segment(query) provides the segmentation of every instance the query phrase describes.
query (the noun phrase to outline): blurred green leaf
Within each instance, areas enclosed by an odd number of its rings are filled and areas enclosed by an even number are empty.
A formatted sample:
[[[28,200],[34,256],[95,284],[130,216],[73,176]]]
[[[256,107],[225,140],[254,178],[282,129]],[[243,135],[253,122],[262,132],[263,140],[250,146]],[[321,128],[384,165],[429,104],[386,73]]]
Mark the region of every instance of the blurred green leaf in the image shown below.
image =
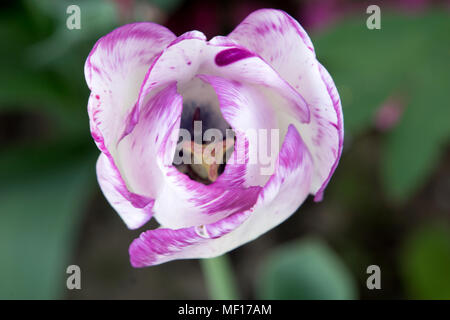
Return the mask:
[[[450,20],[446,12],[429,12],[423,15],[396,15],[383,12],[381,30],[368,30],[364,25],[366,16],[349,19],[331,29],[328,33],[315,39],[315,45],[320,59],[333,76],[341,96],[343,106],[346,134],[355,135],[373,128],[373,118],[378,107],[391,95],[400,93],[405,96],[407,104],[405,113],[399,124],[387,135],[382,154],[381,176],[387,194],[394,200],[404,201],[424,183],[437,163],[450,137],[450,127],[448,123],[450,112],[446,95],[450,81],[449,62],[450,44],[448,40],[448,30],[450,30]]]
[[[263,299],[355,299],[357,295],[354,282],[349,272],[346,267],[335,253],[324,243],[318,239],[311,238],[303,240],[281,247],[270,254],[263,263],[262,273],[259,279],[259,296]]]
[[[401,269],[406,288],[410,298],[419,299],[450,299],[450,229],[447,224],[436,224],[422,227],[415,231],[405,242],[400,259]]]
[[[447,94],[450,81],[449,64],[445,69],[445,64],[439,65],[436,61],[443,61],[442,52],[435,52],[432,58],[432,52],[427,59],[434,60],[434,62],[430,61],[427,66],[418,67],[418,79],[417,90],[413,90],[410,102],[399,125],[387,136],[382,153],[382,176],[384,185],[393,198],[403,201],[427,181],[429,176],[441,159],[448,144],[450,135],[450,111]],[[450,30],[450,24],[446,27]],[[450,48],[446,51],[450,53]]]
[[[85,59],[96,40],[101,36],[113,28],[114,15],[110,9],[114,6],[109,2],[104,4],[105,8],[98,4],[85,3],[83,7],[87,11],[81,15],[91,22],[84,25],[86,29],[76,30],[67,30],[65,22],[67,15],[65,11],[66,7],[62,1],[20,1],[15,6],[0,13],[0,34],[5,43],[4,50],[0,51],[1,70],[0,75],[0,112],[38,110],[52,115],[55,120],[59,135],[76,135],[86,131],[88,125],[86,121],[86,107],[89,91],[85,83],[83,71]]]
[[[24,177],[13,179],[1,179],[0,190],[0,299],[49,299],[58,298],[65,288],[66,268],[70,263],[69,258],[71,254],[81,212],[86,204],[86,197],[90,190],[93,166],[90,160],[89,167],[85,161],[67,165],[62,169],[49,169],[35,172]]]
[[[66,26],[66,20],[69,16],[66,12],[67,8],[74,3],[68,0],[60,0],[56,2],[52,0],[31,1],[27,0],[28,11],[40,11],[50,19],[56,23],[56,28],[51,36],[29,48],[28,58],[38,65],[44,65],[53,62],[57,59],[64,59],[67,64],[67,56],[73,56],[72,50],[84,42],[99,38],[112,30],[118,23],[118,19],[116,9],[113,2],[104,0],[97,1],[81,0],[76,3],[80,8],[81,29],[69,30]],[[87,55],[83,59],[87,59]]]

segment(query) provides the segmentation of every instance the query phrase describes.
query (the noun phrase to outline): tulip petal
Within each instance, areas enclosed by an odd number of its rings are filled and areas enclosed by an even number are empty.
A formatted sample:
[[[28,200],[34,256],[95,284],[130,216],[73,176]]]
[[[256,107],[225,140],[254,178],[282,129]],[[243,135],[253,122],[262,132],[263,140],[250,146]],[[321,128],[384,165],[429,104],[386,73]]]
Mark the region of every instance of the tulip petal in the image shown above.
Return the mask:
[[[98,103],[91,103],[88,111],[95,140],[102,145],[100,149],[106,148],[114,155],[114,150],[122,132],[126,117],[136,102],[140,87],[147,71],[155,59],[166,46],[176,38],[172,32],[165,28],[156,24],[146,22],[129,24],[116,29],[107,35],[98,40],[88,57],[85,66],[85,75],[88,86],[91,91],[91,99],[95,99]]]
[[[107,199],[118,212],[129,228],[138,228],[150,219],[151,211],[154,201],[148,194],[145,196],[138,194],[133,186],[133,180],[123,176],[121,166],[117,164],[117,146],[121,133],[124,129],[130,111],[136,102],[141,84],[148,69],[160,52],[172,41],[176,38],[168,29],[152,23],[134,23],[119,28],[98,40],[88,57],[85,66],[85,77],[91,92],[88,104],[88,110],[90,121],[91,134],[102,153],[97,164],[97,174],[100,185]]]
[[[324,181],[321,179],[316,183],[322,182],[319,189],[315,194],[314,201],[320,201],[323,199],[323,195],[324,191],[330,180],[339,162],[342,152],[343,146],[344,130],[342,112],[342,108],[340,98],[336,87],[330,75],[326,69],[319,63],[318,66],[321,77],[325,85],[335,111],[337,116],[337,120],[336,124],[329,122],[331,126],[335,127],[338,133],[338,145],[334,147],[330,147],[333,154],[334,161],[328,173],[328,175]],[[322,120],[324,119],[319,119],[317,123],[327,123]],[[328,125],[326,129],[331,129]],[[319,161],[325,161],[319,158]]]
[[[134,229],[139,228],[149,220],[152,216],[152,208],[155,200],[129,192],[127,187],[121,176],[120,172],[105,154],[101,153],[97,161],[97,178],[101,189],[106,198],[111,205],[118,213],[129,229]]]
[[[157,197],[164,184],[164,179],[163,174],[158,163],[158,153],[161,149],[162,154],[160,156],[167,164],[171,164],[175,150],[182,110],[182,97],[177,92],[176,84],[172,83],[157,93],[147,101],[145,107],[142,111],[139,121],[131,132],[120,141],[116,158],[116,162],[120,165],[121,171],[128,181],[132,181],[133,191],[153,198]],[[167,142],[167,138],[172,140],[170,146]]]
[[[320,200],[324,189],[329,181],[336,167],[342,151],[343,133],[343,124],[340,100],[335,86],[330,76],[317,60],[312,43],[307,34],[297,21],[283,11],[270,9],[261,9],[250,14],[228,37],[257,54],[268,63],[293,87],[303,96],[310,108],[311,114],[311,122],[296,125],[305,143],[311,151],[314,164],[314,174],[311,192],[316,195],[316,200]]]
[[[252,240],[276,226],[286,219],[298,208],[308,195],[310,189],[312,162],[310,154],[295,127],[290,125],[278,157],[275,173],[260,192],[257,202],[254,207],[246,211],[238,212],[211,224],[194,226],[186,228],[174,229],[161,228],[144,232],[132,242],[129,249],[131,264],[135,267],[141,267],[154,265],[177,259],[202,258],[214,257],[225,253],[243,244]]]

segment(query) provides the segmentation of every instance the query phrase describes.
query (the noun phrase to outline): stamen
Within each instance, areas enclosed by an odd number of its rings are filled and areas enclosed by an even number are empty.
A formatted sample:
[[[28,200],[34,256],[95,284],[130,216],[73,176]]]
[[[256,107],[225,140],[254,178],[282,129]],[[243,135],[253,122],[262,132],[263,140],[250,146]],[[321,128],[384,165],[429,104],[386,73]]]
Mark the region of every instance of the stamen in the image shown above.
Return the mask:
[[[222,141],[199,145],[193,141],[183,143],[182,150],[191,156],[191,163],[189,165],[193,172],[201,179],[211,183],[217,180],[222,163],[224,165],[231,155],[234,145],[234,139],[229,138]]]
[[[184,135],[180,135],[180,145],[178,145],[176,153],[177,157],[181,155],[183,159],[181,164],[177,160],[174,164],[180,172],[184,173],[190,178],[207,185],[212,183],[218,179],[219,175],[223,173],[225,169],[226,162],[229,158],[234,148],[234,133],[230,136],[228,130],[232,131],[230,126],[226,121],[221,113],[219,108],[215,106],[214,102],[210,103],[200,103],[190,100],[183,102],[183,109],[180,126],[180,129],[184,129]],[[214,129],[217,134],[213,134],[214,141],[202,144],[203,135],[211,129]],[[186,140],[186,130],[188,131],[191,140]]]

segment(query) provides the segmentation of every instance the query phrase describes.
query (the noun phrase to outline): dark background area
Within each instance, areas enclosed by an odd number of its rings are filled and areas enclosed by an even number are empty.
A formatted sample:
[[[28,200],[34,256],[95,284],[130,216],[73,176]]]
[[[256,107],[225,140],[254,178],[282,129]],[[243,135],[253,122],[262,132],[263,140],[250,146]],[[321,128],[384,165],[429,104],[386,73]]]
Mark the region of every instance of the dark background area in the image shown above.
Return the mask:
[[[154,222],[138,230],[129,231],[101,193],[95,178],[95,162],[99,152],[90,136],[86,109],[89,93],[83,74],[84,61],[98,38],[123,24],[134,21],[152,21],[165,25],[178,35],[190,30],[201,30],[208,38],[228,33],[251,12],[259,8],[280,8],[299,21],[312,38],[318,58],[333,76],[342,100],[345,128],[344,152],[322,202],[314,203],[310,197],[290,219],[258,239],[229,253],[241,298],[450,299],[450,109],[448,104],[450,7],[447,1],[406,0],[376,1],[185,1],[181,0],[127,1],[2,1],[0,17],[0,217],[0,298],[51,299],[204,299],[209,297],[199,260],[176,261],[144,269],[133,269],[129,263],[128,246],[143,230],[156,227]],[[82,273],[82,290],[66,290],[66,267],[72,264],[80,265]],[[66,7],[76,3],[81,9],[81,30],[67,30]],[[372,3],[381,7],[381,30],[368,30],[366,9]],[[382,290],[367,290],[368,265],[377,265],[381,268]]]

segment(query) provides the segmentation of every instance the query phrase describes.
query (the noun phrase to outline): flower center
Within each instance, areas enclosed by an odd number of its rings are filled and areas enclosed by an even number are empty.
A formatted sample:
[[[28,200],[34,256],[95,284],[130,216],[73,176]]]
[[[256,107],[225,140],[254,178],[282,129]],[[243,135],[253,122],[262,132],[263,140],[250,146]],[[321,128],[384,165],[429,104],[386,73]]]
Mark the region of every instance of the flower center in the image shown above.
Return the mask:
[[[207,185],[213,183],[225,170],[226,163],[234,149],[234,143],[235,139],[233,131],[220,112],[207,105],[198,104],[192,101],[188,101],[183,104],[183,109],[180,128],[180,134],[174,159],[173,164],[179,171],[185,174],[191,179]]]

